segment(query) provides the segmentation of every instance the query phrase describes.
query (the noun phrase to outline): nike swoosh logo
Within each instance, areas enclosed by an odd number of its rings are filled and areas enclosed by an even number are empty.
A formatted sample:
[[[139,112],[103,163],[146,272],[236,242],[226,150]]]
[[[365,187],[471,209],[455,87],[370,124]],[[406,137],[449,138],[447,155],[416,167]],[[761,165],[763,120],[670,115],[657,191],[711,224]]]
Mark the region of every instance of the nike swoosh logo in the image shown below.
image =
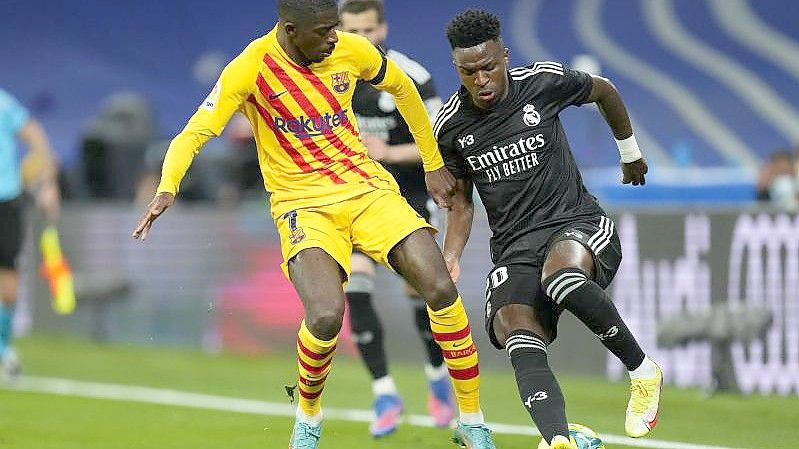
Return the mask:
[[[287,90],[276,94],[269,94],[268,99],[270,100],[274,100],[276,99],[287,92]]]
[[[453,343],[452,347],[455,348],[461,347],[466,342],[462,342],[458,343]]]

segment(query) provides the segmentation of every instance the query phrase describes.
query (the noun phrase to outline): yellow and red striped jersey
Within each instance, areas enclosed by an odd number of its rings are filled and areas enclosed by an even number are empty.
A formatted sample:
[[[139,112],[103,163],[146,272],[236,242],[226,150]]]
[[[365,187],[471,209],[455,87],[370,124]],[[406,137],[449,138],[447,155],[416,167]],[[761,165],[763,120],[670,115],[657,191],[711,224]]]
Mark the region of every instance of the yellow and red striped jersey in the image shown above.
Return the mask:
[[[277,25],[271,32],[249,44],[243,52],[227,65],[217,83],[180,134],[173,139],[165,159],[158,191],[175,193],[193,158],[210,138],[220,135],[232,115],[238,111],[244,114],[252,126],[257,144],[260,164],[266,189],[271,192],[272,214],[278,216],[292,209],[330,204],[348,199],[375,189],[399,190],[392,177],[381,165],[370,159],[361,140],[351,102],[357,80],[363,79],[394,95],[398,108],[408,123],[422,155],[426,171],[434,170],[443,166],[424,105],[411,79],[364,38],[353,34],[338,32],[339,40],[331,56],[321,62],[305,67],[293,62],[277,41]]]

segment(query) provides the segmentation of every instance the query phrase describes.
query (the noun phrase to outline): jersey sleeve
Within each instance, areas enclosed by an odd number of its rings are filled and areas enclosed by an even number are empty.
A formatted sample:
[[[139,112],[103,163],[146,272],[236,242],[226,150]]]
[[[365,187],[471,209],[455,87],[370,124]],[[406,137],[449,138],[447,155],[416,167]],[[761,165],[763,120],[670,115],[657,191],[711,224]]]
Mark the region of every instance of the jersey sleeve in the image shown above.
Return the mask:
[[[417,89],[411,78],[399,68],[395,62],[388,58],[364,38],[357,36],[351,40],[360,64],[359,71],[362,78],[377,88],[391,94],[394,98],[399,112],[407,124],[410,131],[419,150],[425,171],[429,172],[441,168],[444,164],[433,135],[431,122],[427,110]]]
[[[385,75],[387,59],[384,53],[379,49],[370,43],[366,38],[356,35],[349,35],[348,43],[352,46],[358,65],[358,70],[359,78],[372,84],[377,84]]]
[[[429,117],[431,121],[431,123],[434,122],[437,115],[443,104],[441,99],[437,94],[433,80],[431,77],[428,81],[421,85],[418,85],[418,91],[423,101]]]
[[[28,121],[30,119],[30,115],[26,108],[15,98],[4,90],[0,90],[0,122],[12,134],[16,135]]]
[[[585,72],[570,69],[558,63],[537,63],[528,67],[539,72],[544,76],[540,77],[545,80],[544,95],[548,103],[553,105],[559,111],[569,106],[574,105],[578,106],[586,103],[591,91],[593,84],[591,75]]]
[[[172,141],[167,151],[162,169],[161,181],[157,191],[162,192],[176,193],[182,180],[192,161],[208,140],[221,134],[228,121],[250,94],[251,87],[254,83],[257,67],[246,51],[228,64],[210,93],[198,108],[185,127]]]
[[[465,179],[469,177],[466,162],[461,152],[458,151],[455,146],[455,142],[447,138],[447,133],[445,131],[439,135],[438,144],[440,150],[444,161],[444,165],[455,178],[461,179]]]

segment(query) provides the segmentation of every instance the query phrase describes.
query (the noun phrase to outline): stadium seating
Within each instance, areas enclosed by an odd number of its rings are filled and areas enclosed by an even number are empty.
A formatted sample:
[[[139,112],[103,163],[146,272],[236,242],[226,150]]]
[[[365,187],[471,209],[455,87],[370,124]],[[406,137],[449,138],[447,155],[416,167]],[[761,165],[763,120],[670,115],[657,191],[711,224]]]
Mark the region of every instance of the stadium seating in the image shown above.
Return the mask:
[[[527,0],[486,2],[484,6],[498,12],[504,20],[504,35],[512,51],[512,63],[517,66],[532,60],[553,59],[571,63],[577,55],[592,54],[604,74],[620,88],[633,114],[641,144],[656,166],[652,180],[660,187],[674,184],[680,170],[656,172],[661,168],[694,166],[732,169],[738,181],[732,189],[720,189],[721,197],[709,192],[709,200],[737,201],[749,198],[755,164],[777,149],[795,144],[799,131],[780,126],[778,117],[799,113],[799,75],[750,42],[752,31],[724,24],[723,10],[735,7],[733,14],[749,14],[745,24],[762,26],[757,35],[781,40],[789,56],[799,48],[799,31],[789,18],[799,14],[799,5],[780,0],[726,2],[681,0],[659,2],[579,0]],[[67,169],[77,166],[77,142],[84,124],[99,110],[103,100],[116,91],[137,91],[147,96],[155,107],[162,136],[173,135],[204,96],[218,66],[236,54],[252,38],[268,30],[275,19],[272,8],[257,0],[242,0],[237,8],[219,8],[211,3],[195,2],[190,9],[183,4],[145,0],[133,3],[82,2],[74,3],[52,2],[43,10],[31,3],[19,2],[0,18],[0,25],[23,23],[27,26],[0,26],[0,58],[14,69],[0,71],[0,85],[20,97],[44,122]],[[447,19],[463,7],[459,2],[403,1],[401,9],[388,2],[387,11],[392,27],[390,43],[418,59],[432,72],[443,97],[458,87],[443,32]],[[614,166],[618,157],[605,127],[591,107],[563,113],[575,154],[584,169]],[[719,75],[685,54],[686,41],[689,47],[708,50],[728,64],[729,72]],[[668,190],[637,199],[643,201],[685,197]],[[754,78],[759,84],[746,93],[735,87]],[[757,87],[763,87],[779,101],[770,101]],[[727,185],[721,178],[710,181],[714,186]],[[405,13],[414,9],[426,11],[423,15]],[[605,189],[603,182],[592,183],[596,189]],[[600,179],[588,173],[588,180]]]

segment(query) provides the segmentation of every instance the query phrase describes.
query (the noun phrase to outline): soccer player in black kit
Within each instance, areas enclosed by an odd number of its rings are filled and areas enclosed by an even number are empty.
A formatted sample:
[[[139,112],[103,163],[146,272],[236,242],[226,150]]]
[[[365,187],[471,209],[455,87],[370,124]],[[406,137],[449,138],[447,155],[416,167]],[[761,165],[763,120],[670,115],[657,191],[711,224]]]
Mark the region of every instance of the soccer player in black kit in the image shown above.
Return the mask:
[[[420,156],[407,124],[397,109],[393,97],[375,88],[367,82],[358,81],[352,102],[362,136],[371,158],[381,162],[397,181],[402,194],[417,213],[429,222],[435,206],[427,192]],[[383,328],[371,299],[374,288],[375,262],[357,251],[351,258],[351,274],[345,290],[352,333],[362,358],[372,377],[375,416],[369,430],[374,437],[382,437],[395,431],[400,421],[403,404],[393,379],[389,372],[383,337]],[[435,117],[442,103],[436,92],[431,75],[423,66],[394,49],[386,49],[384,45],[387,31],[382,0],[346,0],[339,5],[340,30],[364,36],[379,48],[413,80],[431,118]],[[406,291],[413,304],[413,319],[426,351],[427,361],[424,368],[429,387],[427,401],[428,411],[436,427],[447,428],[454,416],[456,405],[442,351],[434,340],[424,301],[413,288],[406,284]]]
[[[458,180],[451,204],[443,253],[454,280],[459,276],[459,261],[471,230],[473,217],[472,186],[476,187],[486,209],[492,234],[491,255],[494,267],[488,277],[486,293],[486,328],[493,345],[506,350],[514,369],[521,399],[550,448],[576,448],[574,440],[569,438],[564,396],[547,362],[547,346],[555,339],[558,316],[564,309],[577,316],[630,371],[631,397],[626,413],[625,432],[631,437],[645,436],[657,422],[662,376],[660,368],[643,352],[604,290],[612,280],[621,261],[621,247],[613,223],[583,184],[558,115],[567,106],[596,103],[616,139],[621,155],[622,183],[644,186],[647,165],[637,146],[624,104],[615,87],[606,79],[566,68],[555,62],[541,62],[518,68],[508,69],[508,49],[503,46],[498,18],[487,11],[468,10],[455,17],[446,29],[455,66],[463,86],[443,105],[433,128],[448,169]]]

